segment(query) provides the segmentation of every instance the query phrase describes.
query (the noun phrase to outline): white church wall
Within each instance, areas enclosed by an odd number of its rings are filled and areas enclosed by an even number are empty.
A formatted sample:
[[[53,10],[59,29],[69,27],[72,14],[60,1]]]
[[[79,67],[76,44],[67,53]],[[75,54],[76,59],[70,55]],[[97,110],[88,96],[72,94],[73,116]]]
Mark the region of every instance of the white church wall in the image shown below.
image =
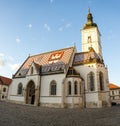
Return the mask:
[[[76,66],[74,67],[79,74],[80,72],[81,77],[84,79],[85,83],[85,91],[88,91],[88,81],[87,83],[88,79],[87,81],[87,75],[91,72],[93,72],[95,75],[95,91],[99,90],[98,89],[97,84],[96,86],[97,80],[97,76],[96,72],[97,74],[96,65],[95,63],[92,64],[87,64]]]
[[[41,80],[41,84],[40,97],[40,103],[61,103],[62,101],[62,84],[65,77],[65,74],[55,74],[51,75],[48,75],[42,76]],[[53,95],[53,97],[50,93],[50,83],[54,80],[56,82],[57,86],[56,91],[56,95]]]
[[[24,102],[24,97],[23,96],[19,96],[18,94],[18,96],[10,95],[9,98],[11,101],[22,102]]]
[[[17,91],[18,87],[18,84],[21,83],[22,83],[24,87],[26,80],[25,82],[25,78],[16,78],[15,80],[14,78],[9,88],[9,96],[13,95],[17,95],[15,96],[19,95],[17,93],[18,89]]]
[[[33,76],[28,76],[25,78],[17,78],[13,79],[13,80],[9,88],[9,91],[8,100],[23,101],[24,103],[24,91],[20,96],[18,93],[18,84],[20,84],[20,82],[23,86],[23,91],[26,90],[27,86],[27,85],[31,80],[35,83],[35,87],[39,86],[40,82],[39,84],[39,76],[37,75]]]
[[[84,86],[82,84],[82,80],[80,78],[76,77],[68,77],[67,79],[66,77],[65,86],[65,103],[66,107],[70,108],[77,107],[83,108],[84,102],[83,92]],[[68,93],[68,89],[69,91],[68,86],[69,82],[71,82],[71,94]],[[77,94],[75,94],[75,92],[74,85],[76,81],[77,83]]]
[[[61,97],[55,97],[57,96],[49,97],[51,96],[47,97],[44,97],[44,96],[40,98],[40,102],[43,103],[61,103]]]

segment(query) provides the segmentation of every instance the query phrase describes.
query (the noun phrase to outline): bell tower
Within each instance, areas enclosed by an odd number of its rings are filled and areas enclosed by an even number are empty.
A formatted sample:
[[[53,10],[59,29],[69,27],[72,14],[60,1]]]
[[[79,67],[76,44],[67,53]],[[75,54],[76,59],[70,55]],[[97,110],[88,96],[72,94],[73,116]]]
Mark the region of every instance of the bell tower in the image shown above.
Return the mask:
[[[86,24],[85,22],[83,29],[81,30],[82,34],[82,52],[86,52],[90,50],[89,49],[92,47],[95,51],[100,57],[102,60],[102,50],[100,36],[101,36],[98,28],[97,24],[93,22],[93,18],[91,13],[90,10],[91,9],[88,9],[87,22]]]

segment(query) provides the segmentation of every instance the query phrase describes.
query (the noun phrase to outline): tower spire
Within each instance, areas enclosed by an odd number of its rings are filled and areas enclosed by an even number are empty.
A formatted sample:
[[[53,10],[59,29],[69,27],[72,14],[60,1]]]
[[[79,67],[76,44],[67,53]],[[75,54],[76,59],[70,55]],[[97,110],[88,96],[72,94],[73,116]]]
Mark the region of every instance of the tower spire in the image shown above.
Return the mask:
[[[83,29],[94,27],[97,27],[97,24],[93,22],[93,17],[91,11],[90,13],[90,8],[88,8],[87,21],[88,22],[84,25]]]
[[[87,20],[87,24],[92,24],[93,22],[93,18],[91,13],[90,12],[90,7],[88,10]]]
[[[88,13],[90,13],[90,8],[88,6]]]

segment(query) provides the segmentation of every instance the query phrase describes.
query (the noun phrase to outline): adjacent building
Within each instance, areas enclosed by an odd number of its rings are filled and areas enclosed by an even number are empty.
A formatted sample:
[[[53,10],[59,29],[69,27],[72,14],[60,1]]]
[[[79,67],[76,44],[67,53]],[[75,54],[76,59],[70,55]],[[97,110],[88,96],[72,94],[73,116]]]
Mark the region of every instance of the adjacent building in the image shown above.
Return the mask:
[[[109,87],[108,70],[104,63],[103,56],[102,57],[101,36],[97,24],[93,22],[93,18],[89,9],[87,16],[87,21],[83,27],[81,31],[82,35],[82,52],[78,52],[75,46],[52,51],[30,56],[27,58],[18,70],[13,76],[13,80],[10,86],[9,95],[9,100],[15,102],[23,104],[32,104],[36,106],[38,105],[42,106],[51,107],[66,108],[64,107],[73,108],[77,107],[82,108],[98,108],[106,106],[110,106]]]
[[[8,96],[9,85],[11,84],[12,80],[12,79],[6,77],[0,76],[0,100],[6,100]]]
[[[120,86],[118,86],[114,84],[110,83],[109,85],[110,91],[110,95],[111,103],[114,104],[120,104]]]

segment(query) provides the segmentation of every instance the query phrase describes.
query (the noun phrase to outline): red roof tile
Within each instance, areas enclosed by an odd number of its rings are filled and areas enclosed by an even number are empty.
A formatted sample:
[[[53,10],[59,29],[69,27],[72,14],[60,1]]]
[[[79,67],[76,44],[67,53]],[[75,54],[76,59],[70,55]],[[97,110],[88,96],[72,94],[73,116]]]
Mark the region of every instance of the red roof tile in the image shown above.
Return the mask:
[[[109,86],[110,89],[116,89],[120,88],[120,86],[118,86],[114,84],[110,83]]]
[[[6,77],[0,76],[0,81],[1,81],[3,85],[10,85],[12,81],[12,79]]]
[[[26,72],[30,67],[33,62],[40,66],[49,65],[55,63],[59,63],[59,62],[61,63],[68,64],[71,59],[71,57],[73,54],[75,47],[68,47],[70,48],[65,48],[58,50],[48,52],[36,55],[30,56],[29,56],[18,70],[15,75],[16,76],[20,72],[24,70],[25,74]]]
[[[29,68],[29,67],[33,61],[39,65],[45,65],[51,63],[49,62],[53,60],[53,59],[50,58],[54,56],[57,56],[55,57],[54,57],[54,61],[60,60],[58,61],[60,62],[64,62],[62,63],[68,64],[69,61],[71,57],[71,55],[73,51],[74,47],[69,47],[71,48],[67,48],[59,50],[49,52],[45,53],[32,56],[31,55],[23,65],[22,68],[25,68],[23,69],[28,68]]]

